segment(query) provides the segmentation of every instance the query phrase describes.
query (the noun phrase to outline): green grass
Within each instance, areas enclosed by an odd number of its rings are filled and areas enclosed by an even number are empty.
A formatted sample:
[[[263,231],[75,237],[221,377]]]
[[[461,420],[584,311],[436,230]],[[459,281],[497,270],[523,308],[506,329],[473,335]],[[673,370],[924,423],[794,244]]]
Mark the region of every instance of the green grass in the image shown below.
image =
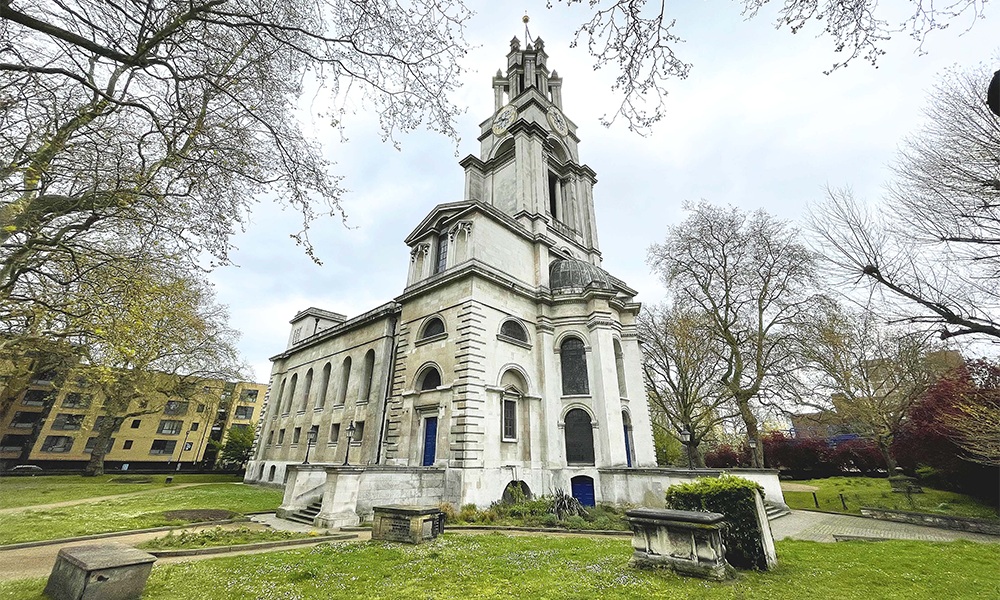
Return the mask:
[[[137,477],[134,475],[116,474],[97,477],[68,476],[0,477],[0,509],[28,506],[127,493],[165,487],[164,479],[169,475],[150,475],[151,483],[117,483],[112,480],[122,477]],[[173,477],[173,484],[188,483],[235,482],[242,480],[239,476],[229,475],[201,474],[178,474]]]
[[[163,511],[187,509],[220,509],[243,513],[272,510],[281,504],[282,491],[234,484],[213,484],[179,489],[165,489],[161,492],[51,509],[30,509],[0,516],[0,544],[5,544],[70,537],[92,534],[183,524],[184,521],[168,520],[162,515]]]
[[[175,534],[171,531],[164,536],[140,544],[136,547],[145,549],[162,550],[187,549],[236,545],[288,540],[315,537],[315,534],[267,529],[251,529],[247,527],[242,527],[235,529],[224,529],[220,527],[194,532],[183,531],[179,534]]]
[[[806,480],[794,482],[821,488],[816,493],[820,510],[853,514],[860,514],[861,506],[948,515],[957,517],[998,518],[997,507],[985,504],[974,498],[962,494],[923,487],[924,493],[909,495],[892,492],[887,479],[859,477],[833,477],[822,479]],[[783,492],[786,503],[793,509],[817,509],[811,492],[787,492]],[[839,497],[842,493],[847,506],[846,511]]]
[[[593,507],[586,507],[584,516],[572,516],[560,519],[550,512],[552,499],[544,497],[533,500],[525,500],[512,504],[497,503],[486,509],[481,510],[472,505],[463,506],[458,512],[449,504],[444,511],[448,517],[448,523],[459,525],[507,526],[537,528],[560,528],[572,530],[631,530],[624,516],[626,508],[603,503]]]
[[[633,551],[628,540],[505,536],[495,533],[486,535],[447,534],[434,543],[418,546],[377,543],[324,544],[309,550],[293,550],[154,566],[143,600],[220,599],[303,600],[401,598],[435,599],[540,598],[551,600],[597,598],[613,600],[671,599],[868,600],[910,598],[995,600],[1000,592],[1000,545],[982,545],[970,542],[934,543],[906,541],[825,544],[792,540],[778,543],[779,569],[767,573],[745,572],[736,583],[713,583],[666,573],[631,570],[627,565]],[[0,582],[0,599],[39,600],[45,579]]]

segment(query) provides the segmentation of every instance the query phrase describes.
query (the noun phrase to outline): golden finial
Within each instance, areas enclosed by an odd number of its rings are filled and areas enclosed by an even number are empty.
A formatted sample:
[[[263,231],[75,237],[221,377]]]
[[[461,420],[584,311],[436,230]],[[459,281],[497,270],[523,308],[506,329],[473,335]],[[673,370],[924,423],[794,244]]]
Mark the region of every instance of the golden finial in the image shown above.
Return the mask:
[[[529,21],[530,19],[526,12],[522,19],[523,23],[527,24]]]

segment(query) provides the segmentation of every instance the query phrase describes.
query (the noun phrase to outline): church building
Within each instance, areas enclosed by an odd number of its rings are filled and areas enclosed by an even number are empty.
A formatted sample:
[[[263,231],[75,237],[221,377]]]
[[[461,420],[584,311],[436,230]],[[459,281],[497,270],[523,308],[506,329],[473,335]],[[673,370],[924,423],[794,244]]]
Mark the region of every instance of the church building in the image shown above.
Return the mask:
[[[379,504],[491,504],[513,485],[532,495],[567,490],[587,506],[599,501],[638,502],[669,484],[656,465],[636,327],[639,310],[635,290],[603,269],[594,206],[595,172],[581,161],[576,126],[562,111],[562,79],[550,67],[541,37],[523,46],[513,38],[505,69],[493,77],[494,113],[480,124],[481,153],[459,161],[465,172],[464,199],[435,206],[405,240],[411,251],[406,286],[395,300],[353,318],[312,307],[294,316],[286,349],[274,357],[266,408],[246,481],[285,484],[285,500],[278,515],[301,515],[326,528],[354,524]]]

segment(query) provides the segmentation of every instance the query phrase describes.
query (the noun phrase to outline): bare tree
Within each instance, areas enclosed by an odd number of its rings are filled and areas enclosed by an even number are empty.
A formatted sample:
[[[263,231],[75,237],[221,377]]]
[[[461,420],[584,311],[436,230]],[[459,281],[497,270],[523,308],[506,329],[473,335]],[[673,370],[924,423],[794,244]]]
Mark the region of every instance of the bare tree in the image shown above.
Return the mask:
[[[885,207],[867,207],[856,199],[850,189],[829,189],[825,201],[812,209],[812,229],[818,234],[821,250],[843,283],[865,282],[868,292],[881,295],[895,318],[935,327],[943,339],[969,335],[1000,340],[1000,118],[990,112],[982,97],[990,78],[989,70],[981,66],[967,70],[952,69],[946,72],[931,93],[923,129],[906,140],[893,167],[895,179],[889,184]]]
[[[671,227],[665,242],[650,246],[647,260],[680,302],[696,307],[710,319],[712,335],[722,347],[724,368],[721,380],[729,395],[735,402],[750,439],[755,441],[754,466],[763,467],[763,449],[754,408],[773,386],[771,382],[785,376],[792,363],[791,328],[808,307],[814,268],[814,256],[799,240],[798,232],[763,211],[747,214],[735,208],[724,209],[703,202],[695,206],[686,206],[690,214],[681,224]]]
[[[711,334],[711,322],[708,317],[695,311],[667,305],[645,309],[640,315],[639,324],[643,355],[643,372],[654,425],[663,429],[686,445],[695,466],[704,467],[704,458],[700,447],[703,440],[714,432],[715,428],[730,417],[730,397],[721,380],[725,370],[721,350]],[[685,442],[681,431],[687,431],[691,437]]]
[[[802,320],[797,330],[800,393],[796,395],[800,405],[834,413],[857,430],[872,437],[885,459],[891,474],[897,464],[891,449],[894,440],[913,407],[928,388],[943,373],[961,364],[961,355],[946,351],[934,343],[927,332],[885,323],[871,310],[851,311],[833,302],[824,302],[811,318]]]

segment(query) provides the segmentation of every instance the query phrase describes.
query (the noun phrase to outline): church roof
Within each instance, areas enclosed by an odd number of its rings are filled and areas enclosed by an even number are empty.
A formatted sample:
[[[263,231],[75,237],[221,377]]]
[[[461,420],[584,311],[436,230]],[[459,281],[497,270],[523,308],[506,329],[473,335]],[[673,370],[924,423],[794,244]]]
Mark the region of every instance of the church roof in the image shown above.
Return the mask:
[[[551,263],[549,269],[550,288],[554,290],[562,288],[582,288],[593,287],[611,290],[615,289],[610,275],[602,269],[585,261],[574,259],[560,259]]]

